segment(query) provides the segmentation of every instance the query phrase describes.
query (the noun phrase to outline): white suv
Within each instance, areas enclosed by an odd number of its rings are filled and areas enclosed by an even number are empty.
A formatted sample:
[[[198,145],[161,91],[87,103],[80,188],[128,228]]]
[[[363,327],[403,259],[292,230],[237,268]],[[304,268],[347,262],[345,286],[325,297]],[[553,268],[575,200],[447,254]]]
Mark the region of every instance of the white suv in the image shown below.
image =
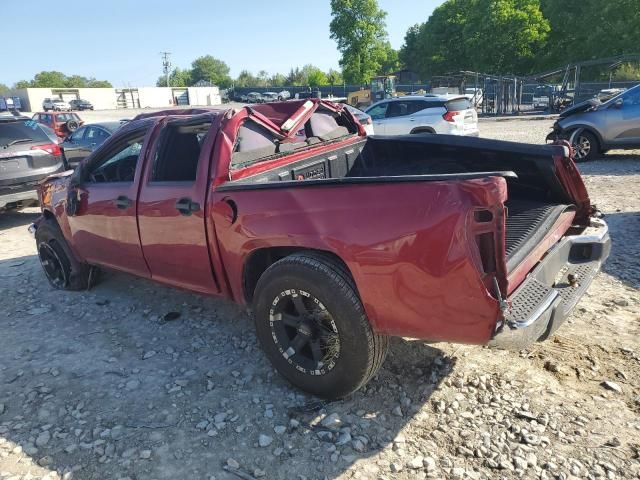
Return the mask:
[[[469,99],[463,96],[437,95],[427,96],[406,96],[383,100],[372,105],[366,111],[372,118],[376,134],[389,135],[397,135],[422,133],[479,136],[478,121],[477,113],[473,107]]]
[[[57,97],[53,97],[51,98],[44,98],[42,106],[44,111],[46,112],[50,110],[59,111],[70,111],[70,107],[68,103]]]

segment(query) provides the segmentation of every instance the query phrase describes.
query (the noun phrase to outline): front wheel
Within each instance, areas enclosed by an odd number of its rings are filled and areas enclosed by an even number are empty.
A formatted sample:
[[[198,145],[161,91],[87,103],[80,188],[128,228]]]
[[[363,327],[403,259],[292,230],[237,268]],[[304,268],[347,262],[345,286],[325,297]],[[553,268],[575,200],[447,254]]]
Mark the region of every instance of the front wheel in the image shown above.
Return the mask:
[[[47,279],[53,288],[65,290],[79,290],[88,289],[95,283],[98,271],[86,264],[78,262],[72,254],[60,229],[54,220],[44,220],[37,228],[35,236],[39,259]]]
[[[307,392],[328,399],[342,398],[358,390],[372,378],[383,363],[388,347],[388,337],[375,334],[369,323],[350,275],[342,265],[328,256],[311,253],[300,253],[283,258],[269,267],[259,280],[254,295],[254,315],[258,337],[267,356],[279,373],[294,385]]]
[[[593,160],[598,154],[600,150],[598,139],[592,133],[585,131],[576,134],[572,144],[574,151],[574,157],[576,162],[585,162]]]

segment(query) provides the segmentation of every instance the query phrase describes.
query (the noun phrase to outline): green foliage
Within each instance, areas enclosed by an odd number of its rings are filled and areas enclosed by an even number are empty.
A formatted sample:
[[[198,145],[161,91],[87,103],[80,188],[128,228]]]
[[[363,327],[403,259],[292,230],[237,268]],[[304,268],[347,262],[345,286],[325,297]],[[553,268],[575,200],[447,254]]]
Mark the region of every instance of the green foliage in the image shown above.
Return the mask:
[[[640,0],[519,0],[447,0],[436,9],[426,22],[412,27],[407,31],[404,44],[400,52],[400,60],[405,67],[418,73],[424,78],[455,71],[468,70],[499,74],[511,73],[525,75],[580,61],[638,52],[640,43]]]
[[[344,80],[343,79],[342,73],[338,71],[333,69],[329,69],[327,73],[327,81],[329,85],[336,85],[343,84]]]
[[[9,91],[10,90],[8,86],[4,84],[0,83],[0,95],[1,95]]]
[[[640,80],[640,65],[627,63],[622,65],[612,73],[612,79],[615,81],[636,81]]]
[[[186,87],[192,85],[191,78],[191,70],[183,70],[177,67],[169,73],[169,85],[172,87]],[[161,87],[166,87],[166,75],[161,75],[156,82],[156,86]]]
[[[541,57],[541,63],[546,68],[554,68],[571,62],[615,56],[627,53],[637,53],[640,49],[640,0],[562,0],[541,0],[542,11],[552,27],[547,48]]]
[[[206,55],[198,58],[192,62],[192,67],[190,75],[192,84],[196,83],[201,80],[208,81],[220,87],[225,88],[231,85],[232,81],[229,75],[229,68],[226,63],[210,55]]]
[[[92,77],[86,77],[78,75],[67,76],[61,72],[55,71],[42,71],[35,75],[31,81],[21,80],[14,85],[14,88],[112,88],[111,82],[96,79]]]
[[[332,20],[330,24],[331,38],[337,42],[338,49],[342,55],[340,62],[345,80],[350,83],[368,83],[371,77],[377,75],[387,59],[387,35],[385,21],[386,13],[379,8],[376,0],[331,0]]]
[[[534,69],[539,51],[545,46],[550,29],[549,24],[540,11],[540,0],[448,0],[435,10],[427,22],[410,28],[405,37],[405,43],[401,51],[400,57],[404,65],[425,77],[460,70],[473,70],[494,73],[531,73]]]

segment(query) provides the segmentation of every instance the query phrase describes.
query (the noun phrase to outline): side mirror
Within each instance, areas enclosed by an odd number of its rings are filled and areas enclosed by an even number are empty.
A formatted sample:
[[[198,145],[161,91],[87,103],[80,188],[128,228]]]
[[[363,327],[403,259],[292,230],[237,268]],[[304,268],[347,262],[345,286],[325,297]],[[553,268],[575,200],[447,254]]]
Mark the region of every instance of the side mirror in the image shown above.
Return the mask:
[[[613,105],[615,107],[613,108],[619,109],[623,107],[624,102],[622,98],[620,98],[616,100]]]

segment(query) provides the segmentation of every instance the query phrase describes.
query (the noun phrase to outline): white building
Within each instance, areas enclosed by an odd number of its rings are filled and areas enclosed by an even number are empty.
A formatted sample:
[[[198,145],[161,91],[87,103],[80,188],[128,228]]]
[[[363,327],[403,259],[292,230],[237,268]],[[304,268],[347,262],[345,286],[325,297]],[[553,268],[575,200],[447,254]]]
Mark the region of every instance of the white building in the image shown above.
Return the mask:
[[[167,107],[177,105],[206,106],[222,104],[219,88],[215,86],[209,87],[186,87],[182,88],[162,87],[144,87],[119,89],[111,88],[34,88],[16,89],[6,95],[20,97],[22,111],[33,112],[42,110],[42,103],[45,98],[57,97],[67,102],[74,99],[82,99],[88,101],[93,105],[95,110],[129,108],[152,108]]]

